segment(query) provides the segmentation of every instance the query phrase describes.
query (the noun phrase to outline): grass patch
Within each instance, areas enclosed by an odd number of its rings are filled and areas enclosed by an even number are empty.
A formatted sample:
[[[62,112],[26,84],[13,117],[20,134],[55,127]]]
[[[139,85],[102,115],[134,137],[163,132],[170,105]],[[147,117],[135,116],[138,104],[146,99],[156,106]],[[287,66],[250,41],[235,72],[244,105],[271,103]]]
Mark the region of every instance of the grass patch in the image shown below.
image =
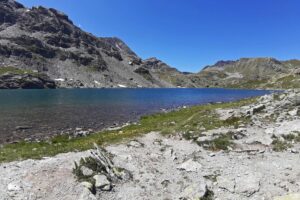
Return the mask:
[[[33,74],[31,75],[37,74],[31,70],[26,70],[20,69],[13,67],[0,67],[0,75],[2,75],[6,73],[11,73],[20,75],[29,74]]]
[[[93,176],[97,174],[98,172],[100,173],[105,170],[104,169],[100,167],[97,163],[97,162],[94,158],[90,157],[85,157],[87,158],[81,158],[79,164],[75,162],[75,166],[73,169],[73,173],[76,177],[79,182],[89,182],[93,184],[94,184],[95,180],[94,181]],[[92,170],[94,172],[90,175],[84,175],[82,171],[82,168],[83,166],[87,168]]]
[[[287,141],[291,141],[289,142],[293,141],[299,143],[300,141],[300,132],[293,132],[287,135],[283,135],[282,137]]]
[[[249,80],[245,82],[242,82],[234,84],[230,84],[227,86],[225,87],[232,88],[244,88],[249,89],[264,88],[264,85],[268,83],[269,80],[265,79],[261,80]]]
[[[228,147],[231,147],[235,144],[232,141],[232,135],[230,134],[226,134],[228,135],[222,135],[210,141],[198,142],[197,143],[201,146],[212,151],[227,150],[228,150]]]
[[[46,156],[53,156],[62,153],[74,151],[84,151],[93,148],[93,143],[96,143],[101,146],[109,144],[122,142],[152,131],[159,131],[163,134],[166,134],[194,132],[194,134],[201,134],[201,128],[205,127],[205,130],[210,130],[237,123],[237,118],[229,122],[220,120],[215,112],[215,109],[224,108],[222,109],[231,108],[235,108],[253,103],[257,100],[253,98],[239,101],[219,104],[211,104],[196,106],[167,113],[160,113],[142,117],[140,120],[139,124],[131,125],[116,131],[105,131],[93,134],[86,137],[74,138],[71,139],[67,136],[58,136],[47,141],[37,142],[21,142],[14,144],[7,144],[0,148],[0,162],[7,162],[16,160],[33,159],[40,159]],[[226,138],[220,138],[219,141],[214,141],[213,148],[224,148],[222,147],[229,144]]]
[[[285,151],[289,148],[293,147],[292,146],[291,144],[285,141],[282,141],[278,139],[274,139],[276,140],[273,140],[272,145],[273,145],[272,149],[276,152],[280,152]]]

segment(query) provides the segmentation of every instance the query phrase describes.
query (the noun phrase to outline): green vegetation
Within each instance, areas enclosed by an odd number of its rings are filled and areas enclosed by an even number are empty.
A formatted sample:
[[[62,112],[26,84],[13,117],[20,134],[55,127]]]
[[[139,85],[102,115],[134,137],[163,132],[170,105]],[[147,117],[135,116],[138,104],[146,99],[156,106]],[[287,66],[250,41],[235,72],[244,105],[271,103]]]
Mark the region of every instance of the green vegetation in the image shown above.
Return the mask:
[[[31,70],[26,70],[20,69],[13,67],[0,67],[0,75],[7,73],[11,73],[20,75],[27,74],[36,74]]]
[[[299,143],[300,143],[300,132],[293,132],[287,135],[283,135],[283,138],[287,141],[291,141],[289,142],[293,141]]]
[[[7,144],[0,148],[0,162],[6,162],[16,160],[22,160],[31,158],[34,159],[39,159],[46,156],[53,156],[61,153],[73,151],[82,151],[90,149],[93,147],[93,143],[104,146],[108,144],[121,142],[152,131],[159,131],[163,134],[167,134],[180,133],[184,134],[193,133],[190,135],[200,135],[202,130],[209,130],[222,127],[223,126],[229,126],[237,124],[239,122],[247,119],[235,119],[228,121],[221,121],[214,111],[219,108],[229,108],[238,107],[252,103],[256,101],[255,99],[246,99],[241,101],[218,104],[211,104],[196,106],[167,113],[160,113],[142,117],[139,124],[134,124],[123,128],[117,131],[105,131],[87,136],[88,137],[82,137],[69,139],[69,136],[58,136],[48,141],[36,142],[21,142],[14,144]],[[220,141],[214,141],[215,148],[219,148],[227,143],[225,138],[221,138]]]
[[[268,79],[256,80],[251,80],[234,84],[230,84],[225,87],[229,88],[242,88],[251,89],[264,88],[283,89],[300,88],[300,76],[298,75],[288,75],[273,80],[273,81]]]
[[[274,139],[272,143],[272,149],[277,152],[279,152],[287,150],[289,148],[293,147],[292,143],[300,143],[300,133],[299,131],[295,131],[286,135],[282,135],[282,140],[279,139],[274,137]]]
[[[285,141],[282,141],[278,139],[274,139],[272,143],[273,147],[272,149],[277,152],[281,152],[287,150],[287,149],[292,147],[293,146],[289,143]]]
[[[95,179],[94,181],[93,176],[97,174],[98,172],[100,173],[105,170],[104,169],[100,167],[97,163],[97,162],[94,158],[90,157],[85,157],[87,158],[81,158],[79,164],[75,162],[75,166],[73,169],[73,173],[76,177],[79,182],[85,182],[83,181],[89,182],[93,184],[94,184]],[[90,174],[92,175],[84,175],[81,168],[83,167],[83,166],[93,171],[94,172]]]
[[[198,142],[197,143],[207,149],[214,151],[224,150],[228,150],[228,147],[232,147],[233,145],[232,139],[232,135],[230,134],[226,134],[228,135],[222,135],[210,141]]]
[[[239,88],[252,89],[263,88],[267,88],[264,85],[268,83],[269,80],[264,79],[262,80],[251,80],[244,82],[239,82],[241,83],[232,84],[225,87],[229,88]]]
[[[277,79],[277,80],[275,84],[277,87],[282,88],[288,89],[293,88],[300,88],[300,77],[296,75],[290,75]]]

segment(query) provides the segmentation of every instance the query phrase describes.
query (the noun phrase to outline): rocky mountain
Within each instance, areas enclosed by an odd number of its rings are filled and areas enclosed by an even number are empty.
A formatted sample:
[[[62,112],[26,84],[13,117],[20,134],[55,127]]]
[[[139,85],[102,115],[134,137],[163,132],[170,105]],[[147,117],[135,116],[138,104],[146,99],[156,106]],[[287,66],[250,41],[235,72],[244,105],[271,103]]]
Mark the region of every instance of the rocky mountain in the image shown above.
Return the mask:
[[[147,71],[147,62],[142,61],[124,42],[117,38],[100,38],[86,32],[75,26],[68,16],[52,8],[48,9],[40,6],[39,7],[27,8],[13,0],[0,0],[0,67],[13,67],[17,69],[30,70],[38,73],[47,74],[51,79],[55,80],[58,87],[175,87],[166,81],[161,80],[150,70]]]
[[[243,88],[296,88],[300,87],[300,75],[299,71],[300,67],[300,61],[296,60],[282,61],[277,60],[273,58],[242,58],[235,61],[219,61],[214,65],[205,67],[201,72],[192,75],[197,81],[198,86],[209,87],[220,87]]]
[[[207,66],[198,73],[187,73],[181,72],[156,58],[151,58],[143,60],[137,55],[120,39],[113,37],[109,38],[97,37],[80,29],[63,13],[51,8],[37,7],[27,8],[13,0],[0,0],[0,70],[5,71],[4,77],[0,77],[1,88],[9,88],[11,84],[16,88],[23,88],[22,80],[26,80],[26,86],[33,78],[48,77],[44,80],[54,80],[54,87],[94,87],[98,88],[105,87],[217,87],[244,88],[295,88],[300,87],[300,60],[279,61],[273,58],[242,58],[236,61],[220,61],[211,66]],[[47,82],[41,81],[39,88],[49,88]],[[24,70],[29,73],[14,74],[19,70]],[[32,74],[39,75],[39,77],[32,76]],[[15,83],[16,78],[20,81]],[[5,69],[12,69],[12,72]],[[27,74],[31,74],[30,79]]]

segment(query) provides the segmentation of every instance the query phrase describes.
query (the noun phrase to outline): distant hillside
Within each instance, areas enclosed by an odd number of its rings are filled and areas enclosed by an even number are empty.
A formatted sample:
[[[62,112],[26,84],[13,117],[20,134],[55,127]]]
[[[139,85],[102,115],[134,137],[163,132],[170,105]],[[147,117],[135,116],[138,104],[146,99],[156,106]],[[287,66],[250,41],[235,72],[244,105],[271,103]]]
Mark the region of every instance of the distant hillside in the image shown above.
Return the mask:
[[[240,60],[234,61],[219,61],[214,65],[205,67],[202,71],[197,74],[191,76],[198,79],[198,86],[211,87],[220,87],[243,88],[300,88],[300,60],[279,61],[273,58],[241,58]]]

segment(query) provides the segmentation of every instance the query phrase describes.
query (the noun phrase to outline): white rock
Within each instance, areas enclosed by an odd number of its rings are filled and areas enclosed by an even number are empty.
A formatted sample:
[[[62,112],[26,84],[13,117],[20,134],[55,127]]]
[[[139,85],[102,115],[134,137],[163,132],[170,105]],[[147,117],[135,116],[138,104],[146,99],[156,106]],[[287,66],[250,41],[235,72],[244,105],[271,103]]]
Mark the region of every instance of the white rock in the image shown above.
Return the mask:
[[[91,192],[88,188],[84,187],[82,192],[79,197],[79,200],[97,200],[97,199]]]
[[[7,189],[9,191],[20,191],[22,188],[18,185],[13,183],[9,183],[11,184],[8,184]]]
[[[289,115],[293,116],[297,116],[298,112],[298,109],[297,108],[293,110],[288,112]]]
[[[207,185],[204,183],[200,183],[198,184],[193,184],[185,188],[181,194],[179,199],[194,200],[202,199],[206,193],[207,191]]]
[[[295,149],[291,149],[291,151],[290,149],[291,153],[298,154],[300,152]]]
[[[85,176],[89,176],[93,175],[93,170],[90,169],[84,166],[80,166],[82,167],[80,168],[82,172],[83,175]]]
[[[252,196],[255,193],[259,191],[260,187],[260,176],[257,174],[250,174],[246,176],[242,176],[235,179],[236,183],[236,185],[235,192],[241,194],[242,194],[248,197]]]
[[[201,136],[203,137],[199,137],[197,140],[197,142],[202,142],[209,141],[213,140],[213,136]]]
[[[266,134],[272,135],[274,132],[274,128],[267,128],[265,131]]]
[[[235,180],[231,178],[222,176],[218,176],[217,179],[217,181],[219,188],[224,189],[232,193],[234,193],[235,189]]]
[[[129,147],[133,147],[138,148],[143,147],[143,144],[137,141],[134,140],[132,141],[128,144]]]
[[[202,167],[202,165],[201,164],[197,162],[192,160],[193,159],[189,159],[189,160],[183,163],[179,166],[178,165],[177,169],[182,170],[184,170],[188,172],[195,172],[201,169]]]
[[[259,143],[264,145],[269,146],[272,144],[273,140],[271,137],[271,135],[258,135],[254,136],[246,140],[246,143],[249,144]]]
[[[110,190],[111,183],[110,182],[105,175],[96,175],[93,177],[95,180],[95,187],[98,188],[108,190]],[[107,187],[108,185],[109,187],[109,188]]]
[[[93,188],[93,184],[89,182],[81,182],[81,185],[90,190],[94,189]]]

